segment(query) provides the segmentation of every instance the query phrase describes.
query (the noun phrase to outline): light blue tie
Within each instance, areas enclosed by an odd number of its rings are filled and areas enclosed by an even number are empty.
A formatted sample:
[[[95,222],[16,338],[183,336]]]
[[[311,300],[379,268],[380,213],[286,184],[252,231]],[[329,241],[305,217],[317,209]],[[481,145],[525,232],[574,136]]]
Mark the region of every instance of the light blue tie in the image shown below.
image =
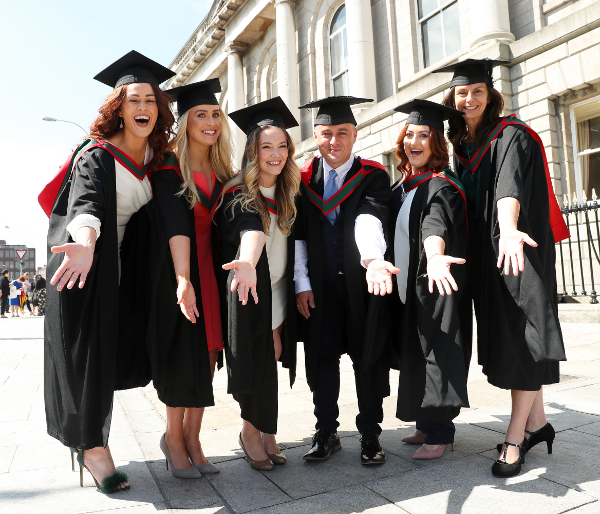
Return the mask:
[[[324,189],[324,200],[327,201],[338,191],[335,180],[337,176],[336,171],[332,169],[329,174],[329,177]],[[327,214],[326,216],[332,225],[335,223],[337,216],[335,208],[334,210]]]

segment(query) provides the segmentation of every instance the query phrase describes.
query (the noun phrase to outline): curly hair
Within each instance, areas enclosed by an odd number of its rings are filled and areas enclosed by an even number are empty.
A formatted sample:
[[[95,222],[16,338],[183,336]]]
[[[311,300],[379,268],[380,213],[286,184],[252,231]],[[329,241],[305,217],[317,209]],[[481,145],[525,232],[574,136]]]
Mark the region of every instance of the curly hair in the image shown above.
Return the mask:
[[[490,101],[487,105],[477,126],[474,138],[474,142],[478,148],[482,146],[488,135],[499,122],[504,106],[504,101],[502,95],[493,87],[486,86],[487,90],[490,97]],[[447,134],[449,140],[455,148],[467,137],[468,131],[466,123],[463,116],[459,116],[450,119]],[[455,108],[455,90],[456,86],[453,86],[443,100],[442,105],[449,107]]]
[[[190,167],[189,156],[189,139],[187,135],[187,129],[188,117],[190,110],[188,110],[178,119],[178,128],[176,136],[170,143],[169,148],[175,152],[178,158],[180,168],[184,181],[179,194],[184,196],[188,201],[191,209],[199,202],[199,197],[197,192],[193,175]],[[234,174],[232,166],[233,154],[231,132],[226,116],[220,108],[219,109],[221,120],[221,130],[216,143],[210,146],[209,153],[209,158],[217,180],[224,185],[232,179]]]
[[[242,187],[242,193],[230,204],[232,212],[235,204],[239,202],[244,210],[255,210],[261,217],[264,232],[268,235],[271,220],[265,199],[259,189],[259,178],[260,172],[258,159],[260,134],[265,130],[273,127],[268,124],[257,128],[248,135],[245,148],[240,172],[226,184],[224,191],[240,186]],[[294,160],[295,146],[287,130],[281,129],[285,132],[288,151],[288,157],[283,169],[276,179],[277,226],[284,235],[289,235],[297,213],[295,202],[295,198],[299,193],[301,179],[300,170]]]
[[[148,143],[154,152],[153,166],[160,165],[164,159],[164,154],[168,147],[168,143],[173,134],[172,127],[175,121],[170,108],[170,97],[156,85],[150,84],[154,93],[158,110],[158,116],[154,127],[148,138]],[[126,96],[127,85],[123,85],[111,92],[99,110],[99,115],[91,125],[89,137],[94,139],[105,140],[112,138],[124,129],[119,128],[119,110]]]
[[[449,167],[449,156],[447,144],[442,131],[433,127],[429,127],[430,131],[430,143],[431,155],[425,169],[437,172]],[[403,175],[404,180],[408,179],[412,173],[412,168],[410,164],[409,159],[404,149],[404,140],[407,131],[410,124],[406,124],[401,131],[396,143],[396,156],[400,162],[396,169]]]

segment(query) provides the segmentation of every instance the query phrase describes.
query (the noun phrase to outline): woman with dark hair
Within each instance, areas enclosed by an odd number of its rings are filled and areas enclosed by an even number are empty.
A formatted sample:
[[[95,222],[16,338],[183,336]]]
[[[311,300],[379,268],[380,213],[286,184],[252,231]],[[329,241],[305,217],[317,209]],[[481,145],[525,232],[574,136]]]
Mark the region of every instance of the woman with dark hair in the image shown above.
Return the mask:
[[[211,379],[224,342],[221,312],[226,309],[218,289],[217,274],[224,275],[215,262],[218,247],[214,217],[224,184],[234,176],[231,165],[232,149],[229,127],[214,94],[221,91],[219,79],[212,79],[167,90],[172,99],[177,101],[178,131],[171,145],[178,157],[172,168],[153,173],[154,198],[152,220],[152,277],[157,278],[153,281],[149,336],[148,340],[152,364],[153,382],[159,397],[167,406],[167,427],[160,444],[174,476],[185,478],[199,478],[202,473],[216,473],[220,470],[204,456],[199,439],[204,407],[214,404]],[[164,295],[175,298],[181,303],[164,305]]]
[[[218,214],[217,225],[221,238],[223,270],[231,270],[227,281],[228,327],[227,344],[228,390],[240,404],[243,426],[240,436],[240,444],[251,467],[260,470],[272,470],[275,464],[283,464],[287,461],[276,444],[278,397],[277,361],[281,358],[284,366],[289,367],[292,380],[295,372],[295,309],[293,280],[294,244],[291,229],[297,214],[295,200],[300,184],[300,170],[293,160],[294,144],[286,129],[298,125],[285,103],[278,97],[229,114],[230,118],[248,135],[240,172],[225,187],[225,194]]]
[[[412,455],[414,459],[426,460],[440,458],[447,444],[454,444],[455,427],[452,420],[459,414],[461,407],[468,407],[467,377],[471,351],[471,313],[470,298],[467,293],[467,269],[464,265],[468,254],[466,208],[464,193],[458,179],[450,169],[447,145],[443,134],[444,120],[462,116],[461,112],[427,100],[413,100],[394,109],[410,115],[397,140],[398,170],[401,176],[392,187],[393,194],[389,227],[396,270],[396,291],[391,298],[392,319],[401,319],[392,333],[392,345],[399,359],[400,374],[396,416],[403,421],[416,421],[416,433],[404,438],[403,442],[423,445]]]
[[[511,477],[520,472],[526,451],[541,441],[547,441],[549,454],[555,434],[544,413],[542,385],[559,382],[559,361],[566,359],[556,305],[555,243],[569,236],[552,188],[544,149],[538,134],[514,116],[501,117],[503,102],[501,94],[493,87],[492,72],[493,65],[509,63],[502,61],[470,59],[435,71],[454,71],[449,92],[442,103],[464,112],[464,118],[450,119],[448,135],[453,145],[455,170],[463,185],[468,202],[471,289],[477,320],[478,359],[490,383],[498,387],[511,390],[512,411],[504,445],[498,445],[500,454],[491,471],[496,477]]]
[[[146,245],[149,223],[146,206],[153,195],[147,173],[163,164],[173,121],[168,96],[160,90],[158,84],[175,74],[168,69],[132,50],[94,78],[114,88],[100,109],[100,114],[91,127],[90,137],[75,151],[60,191],[52,207],[48,237],[48,270],[51,285],[48,289],[45,323],[45,402],[48,434],[70,447],[80,466],[80,480],[83,487],[83,467],[90,472],[99,490],[108,493],[130,489],[127,476],[116,469],[108,446],[114,391],[146,385],[150,379],[146,340],[148,294],[141,285],[146,283],[148,258]]]
[[[38,310],[37,316],[41,316],[45,315],[46,295],[46,280],[40,275],[36,276],[35,288],[37,296]]]

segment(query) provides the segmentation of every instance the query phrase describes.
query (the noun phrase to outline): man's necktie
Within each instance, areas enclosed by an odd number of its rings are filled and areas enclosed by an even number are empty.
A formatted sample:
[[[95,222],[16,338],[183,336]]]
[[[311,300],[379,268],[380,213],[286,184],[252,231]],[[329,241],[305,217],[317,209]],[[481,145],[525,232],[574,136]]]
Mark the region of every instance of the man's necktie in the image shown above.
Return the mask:
[[[336,171],[332,169],[329,174],[329,177],[324,189],[324,200],[327,201],[337,192],[337,188],[336,184],[335,179],[337,175]],[[329,213],[326,216],[332,225],[335,223],[337,216],[335,209]]]

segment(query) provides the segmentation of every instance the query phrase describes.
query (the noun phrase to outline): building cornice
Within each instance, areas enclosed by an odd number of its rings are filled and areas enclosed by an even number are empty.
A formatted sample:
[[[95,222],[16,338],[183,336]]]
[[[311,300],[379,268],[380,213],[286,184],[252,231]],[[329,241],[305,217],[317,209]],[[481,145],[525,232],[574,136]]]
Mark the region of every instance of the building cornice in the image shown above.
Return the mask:
[[[177,74],[165,84],[164,90],[181,85],[199,66],[225,36],[225,27],[237,11],[245,4],[247,0],[215,0],[209,12],[202,22],[194,32],[182,49],[168,67]]]

